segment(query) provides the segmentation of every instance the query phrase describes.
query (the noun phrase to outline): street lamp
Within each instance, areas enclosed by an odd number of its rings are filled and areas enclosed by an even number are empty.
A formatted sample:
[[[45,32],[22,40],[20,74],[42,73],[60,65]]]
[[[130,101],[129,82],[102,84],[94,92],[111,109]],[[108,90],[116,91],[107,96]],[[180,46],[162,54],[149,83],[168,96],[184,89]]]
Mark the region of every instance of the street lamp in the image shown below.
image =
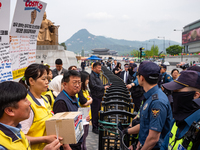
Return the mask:
[[[174,29],[174,31],[179,31],[183,32],[185,30],[181,29]],[[181,61],[183,61],[183,55],[181,53]],[[185,49],[184,52],[185,54]],[[182,52],[183,52],[183,51],[182,50]]]
[[[183,32],[183,30],[181,29],[174,29],[174,31],[179,31]]]
[[[166,53],[165,50],[165,37],[162,37],[158,36],[158,38],[163,38],[163,52]]]
[[[149,42],[153,42],[153,46],[155,46],[155,41],[153,40],[154,41],[149,40]]]

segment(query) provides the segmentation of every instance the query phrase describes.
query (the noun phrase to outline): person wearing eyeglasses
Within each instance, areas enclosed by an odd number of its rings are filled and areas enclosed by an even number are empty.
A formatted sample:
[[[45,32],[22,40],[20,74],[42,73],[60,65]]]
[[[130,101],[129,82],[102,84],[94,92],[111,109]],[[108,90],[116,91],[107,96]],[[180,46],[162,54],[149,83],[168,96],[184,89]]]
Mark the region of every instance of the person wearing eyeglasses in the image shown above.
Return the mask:
[[[55,102],[53,108],[53,110],[55,114],[61,112],[65,112],[78,111],[79,106],[79,102],[75,95],[81,90],[81,77],[80,73],[74,70],[70,70],[66,72],[64,72],[63,79],[63,89],[57,97],[56,96]],[[72,148],[70,149],[74,150],[81,149],[82,139],[82,137],[77,144],[72,144],[68,145]],[[62,146],[65,148],[66,145]]]

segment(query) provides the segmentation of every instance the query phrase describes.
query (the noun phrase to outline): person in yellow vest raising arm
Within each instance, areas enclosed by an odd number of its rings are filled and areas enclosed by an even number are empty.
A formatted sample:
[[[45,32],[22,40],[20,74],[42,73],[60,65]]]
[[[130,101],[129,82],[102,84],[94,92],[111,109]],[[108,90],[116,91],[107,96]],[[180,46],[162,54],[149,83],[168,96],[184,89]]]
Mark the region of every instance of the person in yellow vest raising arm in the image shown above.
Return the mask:
[[[31,150],[29,142],[26,137],[24,133],[21,130],[21,126],[19,122],[29,118],[30,113],[31,109],[30,106],[31,104],[29,100],[28,101],[26,97],[27,95],[27,91],[25,87],[21,84],[16,82],[10,81],[5,81],[7,82],[0,83],[0,133],[0,150]],[[55,139],[52,143],[45,146],[43,150],[57,150],[60,146],[59,140]]]
[[[51,106],[46,97],[41,95],[43,91],[44,92],[47,91],[48,85],[47,73],[46,68],[44,65],[40,64],[30,64],[25,71],[24,77],[19,81],[21,83],[28,87],[28,93],[26,97],[31,103],[30,108],[31,106],[30,116],[29,118],[21,122],[22,126],[22,131],[26,134],[26,138],[30,141],[31,147],[32,150],[42,150],[45,146],[46,144],[50,143],[56,139],[56,135],[54,135],[46,136],[46,134],[45,121],[51,117],[52,117],[53,113],[51,110]],[[60,141],[63,138],[59,138]]]

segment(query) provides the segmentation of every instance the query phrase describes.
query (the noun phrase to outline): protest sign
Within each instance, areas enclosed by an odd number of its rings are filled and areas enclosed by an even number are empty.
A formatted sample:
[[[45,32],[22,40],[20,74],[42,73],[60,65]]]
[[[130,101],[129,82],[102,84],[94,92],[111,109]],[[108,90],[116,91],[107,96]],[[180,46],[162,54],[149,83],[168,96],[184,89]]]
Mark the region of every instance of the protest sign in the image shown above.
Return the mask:
[[[36,56],[37,36],[39,32],[41,23],[42,21],[46,6],[46,3],[43,2],[38,0],[34,1],[30,0],[18,0],[16,6],[13,19],[11,26],[10,34],[12,37],[12,41],[10,45],[10,51],[13,67],[12,65],[13,75],[13,79],[16,79],[23,76],[26,67],[33,63],[35,63]],[[15,46],[19,44],[19,48]]]
[[[80,107],[82,108],[78,108],[78,111],[82,113],[82,118],[83,116],[82,121],[83,119],[83,125],[89,124],[90,123],[86,121],[86,117],[89,115],[90,107]]]
[[[8,32],[9,28],[10,12],[10,0],[0,0],[0,34],[0,82],[11,80],[13,79],[12,75],[12,71],[10,58],[9,49],[9,37]]]

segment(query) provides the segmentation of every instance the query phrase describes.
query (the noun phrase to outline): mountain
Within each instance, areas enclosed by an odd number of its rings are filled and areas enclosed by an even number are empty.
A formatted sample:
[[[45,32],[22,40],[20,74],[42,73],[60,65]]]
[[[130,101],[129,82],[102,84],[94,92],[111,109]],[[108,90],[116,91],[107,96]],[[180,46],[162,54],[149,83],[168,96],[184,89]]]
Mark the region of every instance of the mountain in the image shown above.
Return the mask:
[[[148,50],[150,50],[152,45],[153,45],[153,40],[156,46],[157,45],[158,46],[160,51],[164,50],[163,49],[163,39],[152,39],[144,41],[130,41],[122,39],[118,40],[120,39],[107,38],[103,36],[96,36],[90,33],[85,29],[82,29],[77,32],[70,38],[66,41],[65,40],[66,47],[67,45],[67,50],[72,51],[76,53],[80,53],[83,48],[86,51],[92,52],[91,49],[98,48],[108,48],[108,49],[117,51],[119,55],[129,53],[134,49],[138,50],[138,48],[143,47]],[[169,40],[165,40],[165,48],[169,47],[171,45],[180,45],[180,43],[173,41]]]

